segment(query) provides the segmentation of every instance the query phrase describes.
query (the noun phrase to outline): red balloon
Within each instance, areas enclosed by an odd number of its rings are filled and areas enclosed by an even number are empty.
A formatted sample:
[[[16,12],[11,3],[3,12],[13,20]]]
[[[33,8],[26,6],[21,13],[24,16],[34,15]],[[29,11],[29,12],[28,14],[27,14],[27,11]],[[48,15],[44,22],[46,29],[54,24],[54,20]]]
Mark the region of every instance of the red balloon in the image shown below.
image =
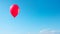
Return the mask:
[[[11,14],[14,18],[18,15],[19,11],[19,6],[17,4],[13,4],[12,6],[11,4],[10,11]]]

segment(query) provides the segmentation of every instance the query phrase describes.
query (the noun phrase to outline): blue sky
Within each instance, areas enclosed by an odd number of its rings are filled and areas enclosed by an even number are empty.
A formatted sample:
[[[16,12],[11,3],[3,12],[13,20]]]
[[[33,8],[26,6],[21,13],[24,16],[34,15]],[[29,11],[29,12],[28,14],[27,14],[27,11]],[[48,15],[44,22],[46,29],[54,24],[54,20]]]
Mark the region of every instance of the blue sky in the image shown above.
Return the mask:
[[[22,34],[30,32],[38,32],[43,29],[57,30],[60,30],[60,0],[6,0],[8,1],[4,0],[3,1],[1,0],[0,1],[0,33],[3,34],[17,34],[18,32],[18,34],[22,33]],[[11,16],[10,11],[10,6],[13,4],[17,4],[20,8],[20,12],[16,18],[15,19]]]

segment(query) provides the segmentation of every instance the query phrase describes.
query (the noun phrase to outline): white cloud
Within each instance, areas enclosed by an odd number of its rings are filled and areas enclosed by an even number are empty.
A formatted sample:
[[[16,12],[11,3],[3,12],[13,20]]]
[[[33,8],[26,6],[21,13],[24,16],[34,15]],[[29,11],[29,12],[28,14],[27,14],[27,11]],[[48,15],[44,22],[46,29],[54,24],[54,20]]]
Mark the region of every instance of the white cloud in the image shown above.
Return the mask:
[[[52,30],[50,30],[44,29],[40,31],[40,34],[60,34],[60,31]]]

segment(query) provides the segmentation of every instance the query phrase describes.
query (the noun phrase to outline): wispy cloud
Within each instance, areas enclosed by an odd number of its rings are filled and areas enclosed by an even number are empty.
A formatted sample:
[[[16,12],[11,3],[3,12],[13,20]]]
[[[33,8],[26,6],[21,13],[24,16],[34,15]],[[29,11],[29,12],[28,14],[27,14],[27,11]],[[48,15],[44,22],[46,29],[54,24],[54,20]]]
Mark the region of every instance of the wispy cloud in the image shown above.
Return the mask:
[[[52,30],[44,29],[40,31],[40,34],[60,34],[60,31]]]

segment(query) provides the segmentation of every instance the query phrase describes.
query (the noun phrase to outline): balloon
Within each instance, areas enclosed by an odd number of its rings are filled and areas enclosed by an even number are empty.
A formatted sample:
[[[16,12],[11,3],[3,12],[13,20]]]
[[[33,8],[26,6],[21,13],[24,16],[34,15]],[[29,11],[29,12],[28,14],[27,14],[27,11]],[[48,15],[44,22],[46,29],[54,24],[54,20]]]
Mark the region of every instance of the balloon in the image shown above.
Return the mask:
[[[19,6],[16,4],[14,4],[10,6],[10,12],[11,14],[14,18],[18,15],[19,11]]]

